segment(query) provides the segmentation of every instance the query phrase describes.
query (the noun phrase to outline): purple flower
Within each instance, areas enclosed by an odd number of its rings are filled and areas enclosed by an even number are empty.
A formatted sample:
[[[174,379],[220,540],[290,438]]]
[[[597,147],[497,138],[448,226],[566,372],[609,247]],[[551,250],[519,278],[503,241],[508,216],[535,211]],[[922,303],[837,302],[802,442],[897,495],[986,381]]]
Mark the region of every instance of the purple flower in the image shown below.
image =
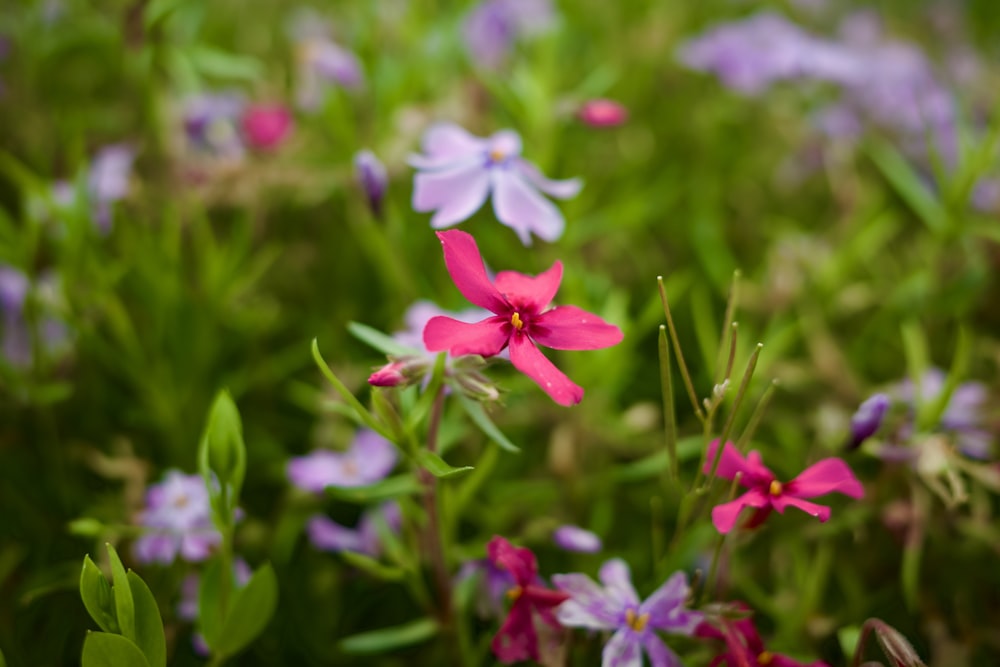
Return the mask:
[[[971,457],[979,459],[988,459],[992,452],[995,437],[984,425],[984,411],[989,398],[987,388],[980,382],[966,382],[957,386],[951,396],[941,416],[939,425],[942,430],[954,434],[959,450]],[[938,368],[931,368],[926,371],[920,380],[917,389],[908,378],[897,385],[893,392],[896,399],[916,410],[918,406],[925,406],[935,402],[945,388],[946,374]]]
[[[642,653],[644,649],[653,667],[679,667],[681,663],[676,655],[664,644],[655,631],[660,630],[675,634],[692,635],[703,619],[702,613],[688,610],[685,605],[690,591],[684,572],[676,572],[644,602],[640,601],[632,584],[628,565],[622,559],[611,559],[601,567],[599,575],[603,588],[584,574],[565,574],[552,576],[554,584],[571,597],[556,610],[558,620],[565,626],[615,631],[603,650],[602,667],[633,667],[642,663]]]
[[[876,393],[863,402],[851,419],[851,428],[852,438],[851,447],[857,447],[865,440],[877,432],[891,404],[891,400],[888,395],[881,393]]]
[[[594,533],[574,525],[562,525],[553,532],[553,540],[557,546],[569,551],[588,553],[595,553],[600,552],[603,547],[600,537]]]
[[[357,153],[354,157],[354,163],[357,180],[365,195],[370,209],[376,218],[382,218],[382,207],[388,181],[387,173],[385,167],[372,151],[365,149]]]
[[[100,231],[105,232],[109,231],[111,223],[111,206],[127,196],[133,162],[135,158],[135,150],[123,143],[104,147],[94,157],[90,166],[87,185],[93,208],[94,219]]]
[[[185,135],[188,142],[196,151],[224,158],[237,159],[244,157],[245,148],[239,129],[240,122],[246,107],[246,102],[242,96],[236,93],[197,94],[183,102],[183,120]]]
[[[463,30],[466,46],[472,58],[479,66],[492,69],[498,67],[506,58],[519,38],[526,37],[545,31],[551,26],[554,20],[554,12],[550,0],[484,0],[471,11],[465,20]]]
[[[463,564],[455,578],[456,587],[466,580],[473,578],[477,579],[476,612],[483,619],[498,619],[504,616],[506,595],[507,591],[514,587],[516,583],[514,576],[508,569],[502,568],[495,564],[487,558],[468,561]]]
[[[546,178],[535,165],[521,158],[521,139],[515,131],[503,130],[487,138],[476,137],[454,124],[444,123],[432,126],[424,135],[422,146],[425,155],[412,155],[409,160],[411,165],[420,170],[414,178],[413,208],[420,212],[435,211],[430,224],[435,229],[450,227],[466,219],[478,210],[492,193],[494,211],[499,221],[516,232],[524,245],[530,245],[532,233],[547,241],[554,241],[562,235],[565,223],[559,209],[539,194],[540,190],[554,197],[566,199],[575,196],[583,185],[579,179],[557,181]]]
[[[177,470],[171,470],[166,473],[162,482],[149,487],[146,496],[146,507],[139,517],[139,524],[148,530],[133,544],[133,552],[138,562],[172,564],[179,556],[182,560],[193,562],[205,561],[221,541],[221,536],[213,525],[209,497],[203,478],[199,474],[187,475]]]
[[[293,485],[306,491],[321,493],[327,486],[346,487],[366,486],[382,479],[391,472],[397,461],[397,450],[393,444],[374,431],[363,429],[358,431],[351,445],[346,451],[340,452],[325,450],[317,450],[305,456],[291,459],[288,464],[287,471],[289,479]]]
[[[32,363],[36,334],[42,348],[49,356],[54,356],[67,349],[70,339],[65,323],[51,314],[55,310],[60,298],[61,287],[58,277],[51,273],[44,274],[38,280],[33,290],[29,278],[18,269],[0,264],[0,335],[0,353],[9,365],[16,368],[27,368]],[[31,293],[38,308],[38,321],[28,320],[26,304]],[[37,332],[32,329],[37,325]]]
[[[318,550],[332,552],[348,551],[366,555],[376,558],[381,555],[383,547],[378,525],[382,524],[393,533],[398,533],[401,527],[402,519],[400,508],[396,502],[391,501],[363,512],[356,529],[347,528],[320,514],[315,515],[310,518],[307,525],[307,534],[312,545]]]
[[[316,110],[322,103],[330,88],[335,86],[347,89],[358,89],[364,84],[364,76],[361,63],[355,54],[335,42],[329,35],[328,27],[321,16],[310,10],[300,11],[293,19],[290,32],[296,46],[296,58],[298,62],[296,99],[300,109]]]

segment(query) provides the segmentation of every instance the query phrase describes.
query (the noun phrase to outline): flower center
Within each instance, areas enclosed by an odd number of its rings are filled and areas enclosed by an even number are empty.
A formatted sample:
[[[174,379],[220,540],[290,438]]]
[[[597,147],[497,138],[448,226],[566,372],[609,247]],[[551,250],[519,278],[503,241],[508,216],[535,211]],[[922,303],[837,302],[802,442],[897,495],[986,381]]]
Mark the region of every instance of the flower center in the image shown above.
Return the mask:
[[[773,654],[770,652],[765,650],[757,656],[757,663],[762,667],[766,667],[772,663],[773,659]]]
[[[772,480],[769,487],[769,492],[771,496],[778,496],[782,494],[783,488],[782,484],[776,480]]]
[[[491,162],[495,164],[503,161],[507,157],[505,152],[499,149],[494,148],[490,150],[489,154],[489,158]]]
[[[513,601],[518,600],[524,592],[522,586],[515,586],[506,592],[506,596]]]
[[[518,312],[514,312],[511,318],[511,323],[517,330],[521,330],[524,326],[524,322],[522,321]]]
[[[189,497],[185,494],[181,494],[176,497],[172,503],[175,508],[180,509],[184,508],[188,505],[190,501]]]
[[[636,632],[640,632],[644,630],[649,620],[649,613],[638,614],[632,609],[626,610],[625,619],[628,626]]]

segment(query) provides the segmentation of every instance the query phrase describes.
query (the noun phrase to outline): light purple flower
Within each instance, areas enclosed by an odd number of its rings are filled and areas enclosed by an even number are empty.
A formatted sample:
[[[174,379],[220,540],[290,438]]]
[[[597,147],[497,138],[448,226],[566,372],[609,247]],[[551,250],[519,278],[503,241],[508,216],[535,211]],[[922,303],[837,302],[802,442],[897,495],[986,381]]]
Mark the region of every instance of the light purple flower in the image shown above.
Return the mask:
[[[876,393],[863,402],[852,417],[851,422],[852,447],[856,447],[878,431],[891,404],[889,396],[883,393]]]
[[[93,216],[99,230],[105,232],[110,230],[112,219],[112,205],[125,198],[128,192],[130,178],[136,150],[125,144],[116,144],[104,147],[93,157],[88,174],[87,187],[93,209]]]
[[[987,459],[991,454],[996,436],[984,427],[984,411],[989,398],[987,388],[980,382],[965,382],[957,386],[951,396],[941,416],[939,427],[943,430],[954,434],[958,448],[966,455],[979,459]],[[936,401],[945,387],[946,375],[941,369],[931,368],[926,371],[919,381],[919,387],[915,388],[911,380],[907,379],[897,385],[893,391],[895,398],[915,410],[918,405],[925,406]]]
[[[459,587],[465,580],[476,579],[477,593],[475,598],[477,616],[486,619],[501,619],[505,614],[506,593],[517,584],[511,571],[497,566],[488,558],[466,561],[460,569],[455,578],[455,585]]]
[[[177,470],[169,470],[161,483],[150,486],[146,495],[146,507],[139,517],[139,524],[148,530],[133,544],[133,552],[138,562],[172,564],[179,556],[182,560],[193,562],[205,561],[221,542],[221,536],[212,523],[209,496],[203,479],[199,474],[187,475]]]
[[[390,473],[397,461],[397,450],[393,444],[374,431],[363,429],[358,431],[350,447],[345,451],[317,450],[305,456],[291,459],[287,467],[288,478],[293,485],[306,491],[321,493],[327,486],[346,487],[366,486],[382,479]]]
[[[692,635],[703,618],[703,614],[686,609],[686,602],[690,592],[685,572],[676,572],[645,601],[641,603],[632,583],[628,565],[622,559],[611,559],[600,568],[599,576],[603,588],[584,574],[553,575],[552,579],[557,588],[572,596],[556,610],[557,618],[563,626],[615,631],[603,650],[602,667],[641,667],[643,650],[647,654],[653,667],[680,667],[680,660],[663,642],[655,631],[660,630],[675,634]]]
[[[189,144],[198,152],[231,159],[238,159],[244,156],[246,149],[238,127],[247,105],[241,94],[224,92],[194,95],[183,102],[183,120],[185,136]]]
[[[307,533],[311,544],[318,550],[332,552],[348,551],[362,554],[377,558],[382,554],[383,542],[379,532],[380,522],[393,533],[398,533],[401,527],[402,519],[400,508],[396,502],[390,501],[362,513],[356,529],[347,528],[331,520],[324,515],[318,514],[310,518],[307,525]]]
[[[422,144],[424,155],[411,155],[409,163],[419,170],[414,179],[413,208],[419,212],[435,211],[430,224],[435,229],[448,228],[465,220],[478,210],[492,193],[493,209],[499,221],[516,232],[524,245],[531,245],[532,233],[547,241],[554,241],[562,235],[565,223],[558,208],[539,194],[539,190],[554,197],[563,199],[575,196],[583,185],[579,179],[557,181],[546,178],[536,166],[521,157],[522,146],[520,136],[512,130],[503,130],[487,138],[474,137],[456,124],[442,123],[433,126],[425,133]]]
[[[33,288],[27,275],[15,268],[0,264],[0,353],[9,365],[16,368],[28,368],[32,362],[36,335],[42,349],[48,356],[55,356],[67,349],[70,341],[70,335],[65,323],[52,314],[60,300],[61,285],[57,276],[51,272],[43,274],[37,281]],[[38,321],[29,321],[26,310],[26,302],[32,293],[37,307]],[[33,330],[33,325],[37,325],[37,332]]]
[[[296,57],[298,64],[296,98],[299,107],[306,110],[318,109],[331,87],[339,87],[350,90],[361,88],[364,82],[364,75],[361,63],[354,53],[340,45],[330,37],[329,27],[322,16],[311,10],[300,10],[292,19],[289,32],[296,45]]]
[[[484,0],[473,9],[466,18],[463,25],[463,35],[468,50],[473,60],[480,66],[492,69],[502,64],[518,39],[540,33],[550,28],[554,21],[554,11],[550,0]]]
[[[596,553],[601,551],[603,547],[600,537],[594,533],[574,525],[562,525],[553,532],[553,540],[557,546],[569,551],[588,553]]]
[[[388,178],[385,166],[372,151],[365,149],[355,154],[354,163],[357,180],[364,193],[370,209],[376,218],[382,218],[383,202],[388,182]]]

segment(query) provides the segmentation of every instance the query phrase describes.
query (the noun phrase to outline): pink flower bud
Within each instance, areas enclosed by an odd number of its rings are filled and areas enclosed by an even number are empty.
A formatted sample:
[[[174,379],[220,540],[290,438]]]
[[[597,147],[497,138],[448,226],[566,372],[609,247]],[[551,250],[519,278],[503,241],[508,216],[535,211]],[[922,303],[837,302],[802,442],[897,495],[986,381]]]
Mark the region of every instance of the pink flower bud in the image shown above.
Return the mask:
[[[405,364],[401,361],[393,361],[380,368],[369,376],[368,381],[370,385],[381,387],[392,387],[397,386],[406,382],[406,378],[402,373]]]
[[[607,99],[594,99],[586,102],[579,108],[578,117],[582,122],[592,127],[610,127],[622,125],[628,119],[628,110],[620,103]]]
[[[249,145],[255,149],[269,151],[278,148],[288,137],[292,129],[292,115],[286,107],[280,104],[255,104],[248,107],[242,118],[242,124],[243,132]]]

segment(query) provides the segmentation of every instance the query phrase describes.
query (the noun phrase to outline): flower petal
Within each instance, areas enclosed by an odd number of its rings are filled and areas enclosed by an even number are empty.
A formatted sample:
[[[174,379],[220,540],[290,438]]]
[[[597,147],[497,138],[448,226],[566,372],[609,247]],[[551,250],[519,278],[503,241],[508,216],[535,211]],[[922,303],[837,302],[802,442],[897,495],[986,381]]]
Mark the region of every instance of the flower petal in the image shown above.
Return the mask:
[[[295,486],[306,491],[321,493],[328,485],[344,486],[347,481],[349,486],[348,475],[345,474],[342,455],[332,451],[319,449],[305,456],[292,458],[287,465],[287,474],[290,482]]]
[[[530,603],[524,599],[519,599],[512,606],[505,621],[493,639],[491,645],[493,652],[501,662],[514,662],[526,660],[538,660],[539,656],[538,647],[538,638],[534,625]]]
[[[457,288],[469,301],[498,315],[509,315],[510,307],[497,289],[489,280],[477,245],[473,237],[465,232],[455,230],[446,232],[438,232],[437,235],[442,244],[445,262],[449,273]]]
[[[801,498],[810,498],[833,492],[838,492],[853,498],[861,498],[864,494],[864,489],[861,483],[854,475],[851,469],[843,460],[836,458],[828,458],[820,461],[807,468],[795,478],[784,485],[784,495],[790,495]]]
[[[703,614],[686,609],[685,604],[690,591],[686,575],[683,571],[677,571],[649,597],[640,606],[640,613],[649,613],[649,627],[678,634],[693,634],[694,630],[703,620]]]
[[[822,522],[826,522],[829,518],[831,512],[830,508],[806,501],[789,495],[786,493],[772,499],[771,504],[779,513],[784,513],[785,508],[790,506],[795,507],[817,518]]]
[[[718,531],[723,534],[730,532],[735,525],[740,513],[744,507],[764,507],[770,504],[769,498],[764,493],[757,489],[753,489],[732,501],[714,507],[712,511],[712,521]]]
[[[493,193],[493,207],[498,220],[515,231],[525,246],[531,245],[531,233],[547,241],[555,241],[562,235],[565,224],[563,217],[558,208],[539,194],[517,171],[508,168],[498,167],[491,170]]]
[[[557,574],[552,576],[552,584],[572,597],[557,608],[556,615],[560,623],[567,627],[579,627],[591,629],[613,629],[619,627],[622,609],[614,598],[610,596],[587,575],[575,574]]]
[[[677,655],[672,652],[654,632],[644,632],[642,635],[642,643],[649,658],[651,667],[683,667]]]
[[[602,656],[602,667],[642,667],[642,657],[640,639],[631,629],[626,626],[615,633],[605,646]]]
[[[599,570],[599,578],[606,588],[609,596],[616,600],[619,609],[624,610],[627,606],[639,604],[639,598],[632,584],[629,566],[625,561],[619,558],[615,558],[605,562]]]
[[[315,515],[309,519],[307,526],[307,532],[311,544],[318,550],[333,552],[349,551],[364,552],[364,541],[362,536],[358,531],[347,528],[336,523],[322,515]]]
[[[548,306],[558,290],[562,279],[563,267],[561,262],[557,261],[548,270],[536,276],[532,276],[512,271],[502,271],[497,274],[494,281],[495,286],[514,309],[526,311],[532,313],[539,313]]]
[[[577,178],[562,180],[555,180],[545,177],[542,173],[534,164],[520,158],[516,163],[517,168],[531,185],[551,196],[561,199],[568,199],[576,196],[582,188],[583,184],[581,179]]]
[[[523,547],[516,547],[503,537],[494,536],[486,547],[489,560],[496,566],[508,571],[513,575],[517,585],[524,587],[533,584],[537,575],[537,561],[531,550]]]
[[[750,487],[768,483],[775,478],[772,472],[761,463],[759,454],[753,452],[745,459],[732,443],[727,441],[720,458],[717,470],[718,477],[733,480],[738,472],[743,474],[739,482],[744,486]],[[708,448],[705,465],[703,470],[706,475],[710,474],[718,445],[718,439],[711,442]]]
[[[465,220],[483,205],[489,193],[490,185],[489,171],[478,164],[462,164],[439,171],[417,173],[414,178],[413,207],[417,212],[436,211],[431,220],[431,226],[436,229],[444,228]]]
[[[511,336],[509,343],[511,361],[516,368],[527,375],[533,380],[557,403],[564,406],[574,405],[581,401],[584,393],[583,389],[574,383],[551,363],[537,348],[531,340],[525,335],[519,333]]]
[[[380,480],[387,476],[395,466],[398,456],[398,452],[395,446],[388,440],[374,431],[367,429],[360,429],[356,435],[349,450],[345,454],[344,465],[350,469],[356,470],[356,476],[360,484],[369,484]]]
[[[559,306],[543,313],[532,321],[530,335],[538,344],[555,349],[566,350],[591,350],[605,348],[618,344],[623,338],[623,332],[616,326],[608,323],[598,316],[575,306]]]
[[[423,339],[428,350],[432,352],[447,350],[454,356],[476,354],[486,357],[497,355],[506,344],[513,328],[503,317],[492,317],[474,324],[465,323],[446,316],[438,316],[431,319],[424,328]]]
[[[453,123],[437,123],[428,128],[422,139],[422,148],[424,152],[433,157],[460,158],[486,151],[489,144],[489,140],[472,135],[463,128]]]

